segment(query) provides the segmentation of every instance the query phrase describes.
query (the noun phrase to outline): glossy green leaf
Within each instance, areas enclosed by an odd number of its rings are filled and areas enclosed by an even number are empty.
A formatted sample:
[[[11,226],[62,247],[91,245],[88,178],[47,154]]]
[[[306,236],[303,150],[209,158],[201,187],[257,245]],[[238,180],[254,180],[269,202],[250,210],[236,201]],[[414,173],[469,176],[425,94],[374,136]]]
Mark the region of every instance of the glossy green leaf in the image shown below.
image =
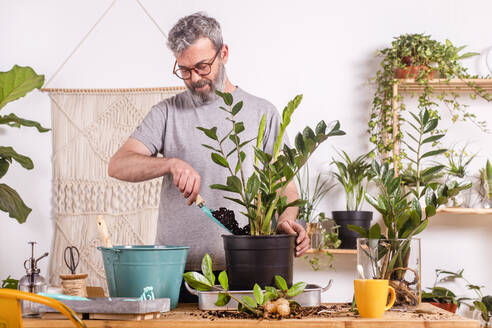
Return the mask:
[[[25,168],[28,169],[33,169],[34,166],[32,160],[28,157],[19,154],[11,147],[6,147],[0,146],[0,158],[6,159],[8,161],[15,160]]]
[[[255,309],[257,307],[257,303],[256,302],[252,297],[248,296],[243,296],[241,299],[246,305],[252,309]]]
[[[302,293],[307,285],[307,283],[303,282],[299,282],[295,284],[290,288],[289,288],[287,292],[287,296],[292,297],[294,297]]]
[[[9,217],[14,218],[20,223],[24,223],[32,210],[23,201],[17,192],[6,184],[0,184],[0,210],[9,213]]]
[[[221,271],[218,278],[220,284],[224,290],[228,290],[228,277],[226,271]]]
[[[218,141],[218,138],[216,134],[217,130],[217,127],[212,127],[211,129],[207,129],[202,127],[195,127],[199,130],[203,132],[208,137],[214,140]]]
[[[42,127],[41,124],[35,121],[24,119],[19,117],[12,113],[9,114],[4,116],[0,116],[0,124],[5,124],[11,127],[16,127],[18,128],[22,126],[31,127],[35,127],[40,132],[47,132],[51,129]]]
[[[216,306],[224,306],[228,304],[231,298],[231,296],[227,294],[220,292],[218,295],[217,301],[215,303]]]
[[[211,285],[214,285],[215,283],[215,277],[213,273],[212,264],[212,260],[209,254],[207,252],[202,259],[201,268],[203,275],[210,281]]]
[[[242,109],[243,105],[243,101],[240,101],[234,105],[232,109],[232,111],[231,111],[233,116],[235,115]],[[238,133],[237,131],[236,133]]]
[[[259,285],[255,283],[253,290],[253,292],[256,302],[260,305],[262,305],[264,302],[264,294]]]
[[[227,160],[222,157],[222,156],[217,153],[211,153],[211,157],[214,162],[219,165],[228,168],[229,166],[229,164]]]
[[[35,89],[40,89],[44,83],[44,75],[39,75],[30,67],[22,67],[15,64],[10,71],[4,72],[0,72],[0,109],[10,102],[25,96],[26,94]]]
[[[183,278],[188,284],[188,285],[197,290],[202,291],[207,291],[211,290],[213,286],[209,280],[203,275],[197,272],[187,272],[183,274]]]
[[[274,277],[276,286],[283,291],[287,291],[288,289],[287,284],[284,278],[278,275],[274,275],[276,276]]]

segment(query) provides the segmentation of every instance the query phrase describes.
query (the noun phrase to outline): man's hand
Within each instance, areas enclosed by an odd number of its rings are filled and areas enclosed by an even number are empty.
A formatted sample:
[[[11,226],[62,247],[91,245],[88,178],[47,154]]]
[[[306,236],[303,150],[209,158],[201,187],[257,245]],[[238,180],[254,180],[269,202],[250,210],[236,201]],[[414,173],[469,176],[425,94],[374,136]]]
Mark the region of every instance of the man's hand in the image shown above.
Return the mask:
[[[299,224],[294,221],[285,219],[280,221],[277,227],[277,231],[281,233],[288,234],[297,234],[296,245],[297,243],[296,250],[296,257],[303,255],[309,248],[310,244],[310,240],[304,228]]]
[[[176,158],[171,159],[173,162],[171,166],[171,173],[173,177],[173,183],[188,201],[188,205],[192,205],[195,201],[198,194],[200,190],[201,178],[199,174],[186,162]]]

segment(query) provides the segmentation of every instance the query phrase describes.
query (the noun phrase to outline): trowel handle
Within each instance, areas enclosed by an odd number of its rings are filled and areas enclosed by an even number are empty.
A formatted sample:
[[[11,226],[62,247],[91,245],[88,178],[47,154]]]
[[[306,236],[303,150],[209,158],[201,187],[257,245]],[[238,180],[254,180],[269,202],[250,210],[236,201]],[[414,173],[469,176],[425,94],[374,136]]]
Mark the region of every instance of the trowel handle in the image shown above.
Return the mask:
[[[111,249],[112,245],[111,240],[109,234],[107,226],[103,216],[98,214],[97,219],[97,225],[99,233],[100,236],[104,243],[104,246]]]
[[[204,205],[203,204],[205,203],[205,200],[200,196],[202,195],[198,194],[195,201],[195,204],[200,207]]]

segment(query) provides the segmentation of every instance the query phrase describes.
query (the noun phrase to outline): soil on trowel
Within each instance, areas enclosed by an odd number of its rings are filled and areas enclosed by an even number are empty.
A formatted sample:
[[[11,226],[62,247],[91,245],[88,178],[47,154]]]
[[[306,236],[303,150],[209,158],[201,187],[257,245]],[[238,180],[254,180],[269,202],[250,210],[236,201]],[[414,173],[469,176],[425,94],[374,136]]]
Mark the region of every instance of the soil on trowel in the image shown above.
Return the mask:
[[[240,228],[233,211],[228,209],[222,206],[219,210],[212,211],[212,215],[218,220],[230,231],[235,235],[250,235],[250,228],[249,224],[241,228]]]

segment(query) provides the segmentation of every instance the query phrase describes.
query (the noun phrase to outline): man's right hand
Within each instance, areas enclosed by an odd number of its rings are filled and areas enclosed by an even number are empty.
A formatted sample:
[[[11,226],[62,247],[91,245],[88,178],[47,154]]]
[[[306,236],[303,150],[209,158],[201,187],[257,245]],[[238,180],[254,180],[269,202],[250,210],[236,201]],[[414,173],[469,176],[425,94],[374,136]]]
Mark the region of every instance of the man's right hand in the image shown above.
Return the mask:
[[[172,158],[171,171],[173,178],[173,183],[188,201],[188,205],[192,205],[195,201],[198,194],[200,190],[201,178],[200,176],[189,164],[182,160],[176,158]]]

